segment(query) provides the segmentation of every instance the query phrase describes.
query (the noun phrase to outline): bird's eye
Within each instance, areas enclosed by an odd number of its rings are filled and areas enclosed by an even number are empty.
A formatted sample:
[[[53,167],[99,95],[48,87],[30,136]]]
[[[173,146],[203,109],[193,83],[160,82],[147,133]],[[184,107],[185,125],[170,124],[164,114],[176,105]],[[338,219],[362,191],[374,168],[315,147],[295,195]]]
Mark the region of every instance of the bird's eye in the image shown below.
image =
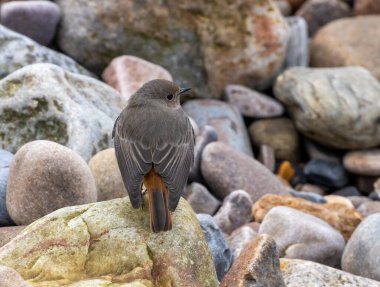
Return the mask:
[[[170,101],[175,97],[171,94],[167,95],[166,98]]]

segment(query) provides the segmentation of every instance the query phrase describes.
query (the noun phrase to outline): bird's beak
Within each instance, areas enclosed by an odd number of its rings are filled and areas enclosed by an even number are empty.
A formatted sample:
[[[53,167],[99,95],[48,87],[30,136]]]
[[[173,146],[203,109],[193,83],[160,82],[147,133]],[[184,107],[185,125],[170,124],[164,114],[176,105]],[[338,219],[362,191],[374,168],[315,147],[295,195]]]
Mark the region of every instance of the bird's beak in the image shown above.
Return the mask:
[[[192,89],[190,88],[180,88],[180,90],[178,94],[180,95]]]

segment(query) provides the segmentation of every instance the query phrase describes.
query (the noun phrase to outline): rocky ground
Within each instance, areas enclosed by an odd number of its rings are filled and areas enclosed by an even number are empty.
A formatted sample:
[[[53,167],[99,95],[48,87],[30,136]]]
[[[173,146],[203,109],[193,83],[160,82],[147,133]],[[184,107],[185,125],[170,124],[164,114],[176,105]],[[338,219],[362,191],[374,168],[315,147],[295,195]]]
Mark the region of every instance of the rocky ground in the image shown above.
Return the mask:
[[[364,287],[380,286],[380,47],[380,1],[373,0],[147,1],[97,1],[93,0],[9,1],[0,0],[0,287],[111,286],[139,287],[168,286],[261,286],[272,287],[331,286]],[[183,99],[183,108],[191,119],[196,137],[195,159],[183,197],[173,216],[173,231],[155,234],[150,231],[147,204],[140,210],[132,210],[116,161],[111,134],[114,122],[130,96],[144,83],[155,78],[167,79],[192,88],[192,93]]]

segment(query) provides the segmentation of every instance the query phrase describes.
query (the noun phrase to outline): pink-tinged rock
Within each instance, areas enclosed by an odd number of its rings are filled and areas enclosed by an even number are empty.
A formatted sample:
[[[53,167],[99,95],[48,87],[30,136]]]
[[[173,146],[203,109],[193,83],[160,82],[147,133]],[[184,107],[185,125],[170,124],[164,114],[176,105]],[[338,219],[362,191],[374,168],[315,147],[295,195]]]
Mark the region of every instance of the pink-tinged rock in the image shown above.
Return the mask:
[[[361,15],[376,14],[380,14],[380,1],[378,0],[355,0],[354,9],[354,10],[355,15]]]
[[[380,149],[372,149],[370,150],[366,150],[352,151],[346,154],[343,159],[343,163],[345,168],[349,171],[355,174],[365,175],[370,176],[380,176]]]
[[[172,77],[167,70],[160,66],[137,57],[128,55],[124,55],[113,59],[112,61],[103,72],[102,77],[105,82],[120,92],[123,99],[126,102],[132,94],[133,94],[145,83],[154,79],[163,79],[173,81]]]
[[[14,2],[9,2],[2,5],[0,11],[0,23],[6,27],[30,38],[42,45],[49,45],[55,34],[57,25],[60,19],[60,9],[58,5],[49,1],[12,1]]]
[[[284,111],[283,105],[273,98],[265,95],[241,85],[227,85],[224,90],[224,96],[227,101],[238,108],[242,115],[247,117],[262,118],[274,117],[282,115]]]
[[[253,203],[264,195],[269,193],[278,194],[288,194],[286,188],[276,176],[271,173],[268,169],[256,160],[249,156],[232,148],[225,144],[220,142],[214,142],[207,145],[203,152],[201,164],[201,170],[204,178],[214,195],[223,198],[235,190],[242,189],[246,191],[251,197]]]

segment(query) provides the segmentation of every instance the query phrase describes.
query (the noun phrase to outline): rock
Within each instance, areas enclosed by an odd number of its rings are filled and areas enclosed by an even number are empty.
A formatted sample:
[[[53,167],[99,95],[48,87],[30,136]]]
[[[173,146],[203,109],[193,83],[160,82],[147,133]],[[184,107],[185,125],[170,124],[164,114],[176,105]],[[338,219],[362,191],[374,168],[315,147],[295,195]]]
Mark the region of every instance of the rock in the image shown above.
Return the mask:
[[[213,256],[217,276],[219,281],[223,279],[224,275],[226,274],[230,267],[233,259],[231,251],[228,246],[223,236],[221,231],[211,216],[207,214],[198,214],[197,216],[205,238],[208,244],[208,246]],[[201,253],[199,256],[203,256]]]
[[[341,189],[337,190],[332,193],[332,195],[335,195],[347,197],[356,196],[360,196],[362,195],[355,186],[348,186]]]
[[[289,16],[291,14],[292,10],[292,9],[288,1],[286,0],[275,0],[274,2],[277,7],[280,11],[283,16]]]
[[[61,7],[63,17],[58,35],[58,42],[61,49],[90,69],[99,72],[115,57],[121,55],[133,55],[162,66],[174,76],[174,81],[189,87],[191,82],[196,93],[216,97],[220,95],[225,85],[232,83],[260,87],[267,86],[280,68],[284,58],[288,36],[288,27],[272,0],[264,0],[256,3],[246,0],[239,2],[220,2],[190,1],[166,3],[152,3],[146,7],[136,0],[128,3],[122,0],[107,3],[87,0],[75,1],[59,0],[55,2]],[[82,43],[89,43],[84,48]]]
[[[258,118],[264,118],[280,116],[282,115],[284,111],[283,106],[279,102],[272,98],[263,94],[253,90],[241,85],[227,85],[224,89],[224,99],[229,103],[237,107],[243,116],[247,117]]]
[[[306,22],[303,17],[296,16],[291,17],[287,17],[286,20],[288,24],[290,32],[290,36],[286,55],[285,62],[285,67],[287,68],[295,66],[308,66],[309,60],[309,50],[308,31],[308,27]]]
[[[29,226],[17,237],[0,249],[0,264],[14,268],[26,280],[33,280],[33,285],[48,286],[55,286],[75,284],[79,287],[82,281],[101,278],[118,282],[127,282],[134,286],[163,286],[169,282],[176,286],[218,286],[212,257],[195,215],[189,205],[182,199],[173,215],[173,228],[170,232],[152,233],[149,224],[149,213],[147,201],[143,209],[133,209],[128,197],[79,206],[67,207],[56,211],[35,222]]]
[[[380,31],[378,28],[380,24],[380,16],[363,16],[337,20],[322,28],[315,36],[311,44],[311,65],[315,67],[329,67],[352,66],[361,66],[369,70],[373,76],[380,80],[380,59],[377,55],[380,48]],[[364,94],[358,90],[353,93],[359,93],[361,97]],[[362,102],[366,106],[365,101]],[[362,115],[365,115],[364,110]]]
[[[351,202],[355,208],[358,208],[362,203],[367,202],[371,202],[372,200],[366,196],[351,196],[347,197]]]
[[[380,287],[379,283],[373,280],[354,275],[349,273],[314,262],[297,259],[292,259],[282,258],[280,261],[280,265],[284,280],[287,287],[314,286],[333,286],[356,287]]]
[[[304,168],[304,173],[309,183],[313,183],[324,186],[330,188],[340,188],[346,186],[348,182],[348,177],[342,165],[336,162],[323,160],[316,160],[312,160],[307,163]]]
[[[16,153],[9,170],[9,178],[7,190],[6,204],[9,213],[13,221],[18,225],[27,225],[47,214],[62,207],[81,204],[91,203],[97,201],[97,195],[95,181],[87,164],[80,156],[68,148],[53,142],[40,140],[31,142],[25,145]]]
[[[262,196],[268,193],[281,194],[288,194],[285,188],[276,176],[271,173],[267,168],[254,159],[220,142],[207,144],[203,152],[201,167],[202,173],[205,180],[215,196],[221,198],[225,197],[233,191],[239,189],[245,190],[251,197],[253,204]]]
[[[21,68],[36,63],[49,63],[54,64],[70,72],[87,75],[93,75],[69,57],[40,45],[27,37],[12,31],[0,25],[0,70],[0,79],[3,78]],[[14,86],[9,86],[10,90],[17,85],[17,80]]]
[[[201,172],[201,159],[203,151],[206,145],[212,142],[214,142],[218,140],[218,135],[216,131],[212,126],[206,125],[202,130],[199,135],[195,137],[194,158],[193,166],[192,167],[190,171],[189,177],[189,181],[193,181],[202,182],[204,181]]]
[[[370,201],[366,202],[363,202],[357,209],[360,214],[364,217],[367,217],[373,214],[380,213],[380,202],[378,201]]]
[[[294,177],[295,175],[295,170],[292,165],[289,161],[284,161],[279,165],[278,170],[276,175],[283,180],[283,181],[287,186],[291,187],[290,183]]]
[[[355,0],[354,7],[354,14],[357,15],[380,14],[380,2],[376,0]]]
[[[0,265],[0,269],[1,287],[33,287],[23,279],[18,272],[13,269],[9,267]]]
[[[49,45],[55,34],[57,25],[60,19],[60,11],[59,6],[54,3],[47,1],[17,1],[7,3],[1,6],[0,13],[0,23],[6,27],[30,38],[42,45]]]
[[[295,15],[302,17],[306,20],[307,24],[308,30],[310,37],[313,37],[320,28],[332,21],[342,18],[351,16],[351,11],[349,5],[339,0],[307,0],[300,8]]]
[[[54,141],[67,146],[81,155],[84,159],[89,160],[93,154],[112,145],[111,132],[116,118],[121,110],[120,98],[117,92],[101,82],[91,78],[67,72],[57,66],[49,64],[34,64],[17,71],[0,81],[0,123],[0,148],[5,148],[10,151],[15,152],[24,144],[37,139],[44,139]]]
[[[94,177],[97,189],[97,200],[102,201],[129,196],[123,182],[117,162],[114,148],[108,148],[110,149],[103,150],[99,152],[94,156],[93,156],[89,162],[89,166]]]
[[[361,222],[362,216],[354,209],[341,204],[333,203],[319,204],[313,203],[303,199],[290,196],[282,196],[269,194],[264,196],[258,201],[255,204],[253,208],[253,216],[256,222],[262,222],[265,216],[273,207],[280,206],[286,206],[317,217],[325,221],[341,233],[346,240],[348,240],[355,229]]]
[[[222,205],[214,217],[215,222],[224,233],[230,234],[239,227],[249,222],[251,218],[252,208],[252,202],[249,194],[243,190],[237,190],[232,192],[227,196],[225,197]]]
[[[380,242],[378,239],[380,235],[380,214],[374,214],[362,220],[363,221],[357,228],[347,243],[342,259],[342,270],[361,276],[380,281],[380,271],[378,267],[380,263],[380,256],[379,252],[380,248]]]
[[[0,230],[0,248],[9,242],[19,234],[20,234],[23,229],[25,229],[26,226],[11,226],[7,227],[1,227]],[[2,286],[1,284],[0,286]]]
[[[188,202],[196,213],[202,213],[212,215],[214,214],[221,204],[221,202],[217,199],[210,193],[206,187],[196,182],[194,182],[187,187],[187,194],[186,198]]]
[[[239,151],[246,153],[248,155],[252,156],[252,151],[247,131],[242,117],[236,108],[224,102],[215,100],[193,100],[185,103],[183,106],[184,111],[196,122],[201,129],[208,125],[212,126],[216,130],[218,141],[225,143]]]
[[[274,150],[271,146],[267,145],[263,144],[265,145],[261,145],[259,149],[258,161],[264,165],[266,167],[272,172],[276,171],[275,170],[275,163],[276,165]]]
[[[296,191],[290,190],[289,193],[293,196],[299,198],[301,198],[307,200],[311,202],[318,203],[326,203],[327,201],[324,197],[316,193],[310,192],[300,191]]]
[[[160,66],[137,57],[126,55],[114,58],[105,70],[102,75],[104,81],[115,89],[120,92],[125,104],[132,94],[133,94],[145,83],[154,79],[163,79],[173,81],[172,77],[169,72]]]
[[[344,156],[343,160],[343,164],[346,169],[350,172],[356,174],[371,176],[380,176],[380,149],[372,149],[370,150],[365,150],[353,151],[349,152]]]
[[[300,7],[301,7],[301,5],[307,0],[287,0],[290,4],[292,6],[292,10],[295,11]]]
[[[316,143],[309,140],[305,140],[304,142],[304,146],[308,155],[311,159],[319,159],[333,161],[338,162],[340,163],[342,159],[343,155],[341,150],[333,150],[331,149]]]
[[[377,191],[373,191],[368,195],[368,199],[369,198],[374,201],[380,201],[380,196],[378,192]]]
[[[357,176],[356,177],[356,181],[355,185],[361,193],[368,195],[374,191],[374,185],[378,178],[378,176],[369,176],[359,175]]]
[[[323,196],[326,194],[325,190],[321,187],[320,186],[306,183],[307,184],[303,184],[300,188],[301,191],[305,192],[314,193]]]
[[[279,160],[297,160],[299,152],[298,150],[299,146],[299,140],[297,132],[291,120],[287,118],[278,118],[274,119],[265,119],[256,121],[249,126],[249,131],[253,144],[257,147],[264,144],[271,146],[274,150],[276,159]]]
[[[266,235],[261,235],[246,246],[242,253],[235,261],[230,270],[226,275],[220,285],[222,287],[258,286],[275,287],[285,287],[280,268],[279,260],[277,254],[276,244],[270,236]]]
[[[6,207],[6,194],[7,186],[9,171],[9,167],[11,163],[13,158],[13,154],[5,150],[0,149],[0,226],[12,225],[13,223],[10,217]]]
[[[343,68],[318,69],[306,68],[291,68],[278,77],[275,87],[275,96],[286,105],[295,122],[296,128],[306,136],[328,146],[343,149],[367,148],[380,144],[380,124],[377,120],[380,115],[380,102],[377,97],[380,92],[380,83],[365,69],[358,67],[347,67]]]
[[[259,234],[267,234],[273,237],[277,244],[279,257],[302,259],[313,261],[334,267],[339,265],[340,261],[345,245],[345,240],[341,234],[326,222],[316,217],[288,207],[282,206],[278,206],[271,209],[264,218],[260,226]]]
[[[237,259],[246,245],[250,243],[257,235],[257,232],[253,230],[250,226],[246,225],[243,225],[243,226],[233,231],[229,237],[228,235],[227,241],[230,248],[234,259]]]
[[[332,204],[340,204],[345,206],[348,208],[354,208],[354,206],[351,201],[347,198],[342,196],[336,195],[329,194],[331,195],[324,196],[325,200],[329,203]]]

